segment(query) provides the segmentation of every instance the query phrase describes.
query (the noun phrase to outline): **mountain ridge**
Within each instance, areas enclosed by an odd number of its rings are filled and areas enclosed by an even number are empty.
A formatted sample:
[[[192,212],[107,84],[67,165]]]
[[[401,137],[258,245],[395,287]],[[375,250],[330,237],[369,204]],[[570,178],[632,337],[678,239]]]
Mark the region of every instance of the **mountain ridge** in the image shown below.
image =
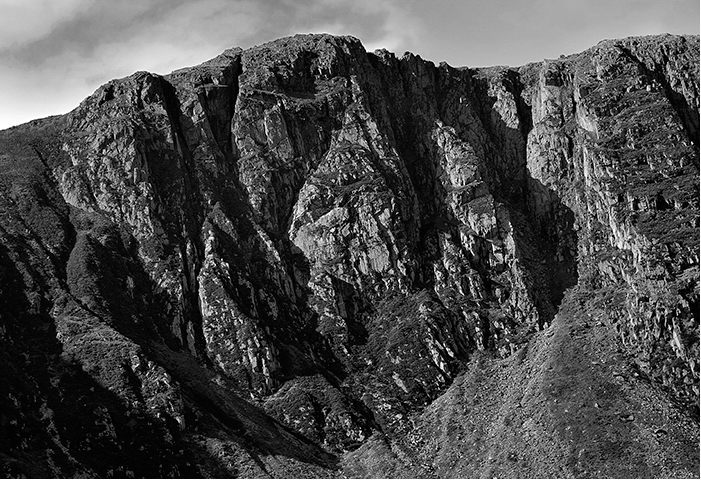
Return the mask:
[[[9,372],[4,383],[2,463],[5,475],[154,476],[478,476],[698,475],[698,415],[698,285],[698,36],[639,37],[604,41],[582,53],[521,67],[456,68],[386,51],[366,52],[359,39],[321,35],[292,36],[245,50],[231,48],[210,61],[163,76],[142,72],[105,84],[70,113],[0,131],[2,182],[2,341]],[[518,367],[518,358],[532,351],[565,367],[574,361],[541,343],[549,331],[564,343],[575,326],[605,343],[618,368],[580,376],[594,385],[614,385],[632,399],[652,396],[669,405],[662,414],[648,403],[629,421],[623,410],[605,419],[627,427],[588,426],[631,446],[616,453],[590,443],[560,411],[527,405],[545,423],[520,430],[513,418],[496,430],[492,418],[473,425],[518,442],[520,432],[530,432],[560,452],[539,466],[536,456],[511,459],[509,450],[474,436],[493,451],[475,450],[475,463],[449,464],[460,443],[449,437],[434,456],[416,432],[432,431],[431,405],[460,397],[476,365]],[[633,453],[667,451],[640,433],[661,421],[666,433],[689,452],[689,464],[665,452],[662,467]],[[554,392],[542,387],[546,400],[574,401],[587,385],[567,385]],[[604,402],[594,396],[583,411],[594,418]],[[631,466],[618,470],[614,463],[628,455]],[[486,467],[486,457],[503,459],[499,467]],[[405,467],[419,457],[429,466]],[[577,348],[595,351],[593,340]],[[550,372],[533,373],[544,382]],[[604,395],[614,405],[625,401]]]

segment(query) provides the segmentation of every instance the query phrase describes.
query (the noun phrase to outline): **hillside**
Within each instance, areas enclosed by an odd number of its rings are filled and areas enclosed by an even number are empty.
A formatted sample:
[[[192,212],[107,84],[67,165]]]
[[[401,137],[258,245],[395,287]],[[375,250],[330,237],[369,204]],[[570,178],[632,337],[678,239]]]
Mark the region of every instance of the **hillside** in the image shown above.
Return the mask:
[[[583,53],[519,67],[459,68],[381,50],[369,54],[357,38],[300,34],[248,49],[231,49],[203,64],[161,76],[142,71],[105,84],[70,113],[0,131],[0,359],[0,471],[6,477],[699,477],[699,37],[666,35],[603,41]]]

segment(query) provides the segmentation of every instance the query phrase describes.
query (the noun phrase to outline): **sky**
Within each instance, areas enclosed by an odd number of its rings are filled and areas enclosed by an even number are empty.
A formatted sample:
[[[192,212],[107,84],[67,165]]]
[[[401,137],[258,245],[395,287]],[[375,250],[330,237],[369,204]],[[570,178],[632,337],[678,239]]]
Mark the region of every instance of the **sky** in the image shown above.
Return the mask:
[[[664,33],[699,34],[699,0],[0,0],[0,129],[38,118],[68,112],[105,82],[143,70],[161,74],[203,62],[234,46],[245,48],[296,33],[326,33],[355,36],[361,40],[368,51],[385,48],[399,55],[410,51],[436,63],[445,61],[454,66],[518,65],[582,51],[604,39]]]

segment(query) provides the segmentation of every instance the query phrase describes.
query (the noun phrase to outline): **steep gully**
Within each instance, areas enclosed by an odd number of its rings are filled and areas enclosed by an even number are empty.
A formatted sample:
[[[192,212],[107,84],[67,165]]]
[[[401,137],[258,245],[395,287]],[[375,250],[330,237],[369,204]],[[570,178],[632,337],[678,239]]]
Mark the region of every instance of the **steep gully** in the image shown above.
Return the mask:
[[[686,300],[639,300],[640,283],[647,284],[657,265],[640,266],[651,235],[641,236],[624,213],[609,208],[622,197],[610,183],[613,154],[600,153],[602,137],[618,138],[605,95],[634,94],[605,63],[618,50],[639,69],[633,50],[606,44],[575,57],[521,68],[456,69],[408,55],[398,59],[388,52],[367,53],[356,39],[305,35],[244,51],[230,50],[208,63],[163,77],[142,73],[106,85],[65,118],[48,121],[61,140],[32,140],[43,164],[53,171],[45,190],[62,192],[55,216],[67,241],[38,240],[31,248],[41,254],[59,247],[63,256],[27,275],[57,286],[22,289],[41,292],[50,305],[38,308],[59,341],[52,353],[80,366],[98,384],[132,406],[128,411],[158,413],[152,438],[176,437],[165,448],[195,449],[201,458],[224,457],[212,431],[230,429],[228,448],[246,451],[242,465],[223,464],[211,474],[272,473],[270,459],[277,454],[333,469],[333,461],[308,441],[338,451],[356,447],[377,429],[390,435],[444,391],[480,349],[507,358],[552,321],[565,290],[583,278],[593,290],[622,289],[629,296],[610,310],[625,321],[611,321],[649,375],[658,377],[683,402],[698,398],[698,339],[689,336],[699,319],[692,245],[678,245],[680,264],[672,279],[693,277],[691,285],[659,284],[664,291],[688,291]],[[661,83],[687,134],[699,120],[697,110],[688,106],[687,91],[673,88],[663,69],[643,70],[630,80]],[[159,472],[191,472],[181,456]],[[282,441],[255,434],[249,447],[246,432],[274,432]],[[300,433],[292,433],[263,415],[264,410]],[[119,430],[121,413],[115,403],[109,414]],[[691,195],[676,210],[694,212]],[[651,91],[642,106],[661,104]],[[684,175],[689,175],[683,152],[677,154]],[[218,424],[222,426],[191,430],[190,424]],[[637,343],[642,328],[655,338]],[[71,462],[88,466],[95,461],[84,457]],[[94,337],[106,342],[103,349],[95,348]],[[62,386],[46,387],[42,391],[66,391]],[[237,400],[249,396],[259,407]],[[663,320],[647,322],[650,312]]]

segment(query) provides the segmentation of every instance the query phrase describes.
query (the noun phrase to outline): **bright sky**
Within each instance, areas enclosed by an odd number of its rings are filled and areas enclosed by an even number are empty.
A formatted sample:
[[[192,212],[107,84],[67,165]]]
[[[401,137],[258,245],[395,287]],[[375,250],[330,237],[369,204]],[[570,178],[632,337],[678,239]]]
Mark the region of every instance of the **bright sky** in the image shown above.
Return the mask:
[[[585,50],[603,39],[662,33],[699,34],[699,0],[280,0],[0,0],[0,129],[49,115],[66,113],[103,83],[142,70],[163,74],[182,67],[198,64],[233,46],[248,47],[295,33],[322,32],[353,35],[361,39],[368,51],[383,47],[398,54],[410,51],[435,62],[446,61],[455,66],[517,65]]]

